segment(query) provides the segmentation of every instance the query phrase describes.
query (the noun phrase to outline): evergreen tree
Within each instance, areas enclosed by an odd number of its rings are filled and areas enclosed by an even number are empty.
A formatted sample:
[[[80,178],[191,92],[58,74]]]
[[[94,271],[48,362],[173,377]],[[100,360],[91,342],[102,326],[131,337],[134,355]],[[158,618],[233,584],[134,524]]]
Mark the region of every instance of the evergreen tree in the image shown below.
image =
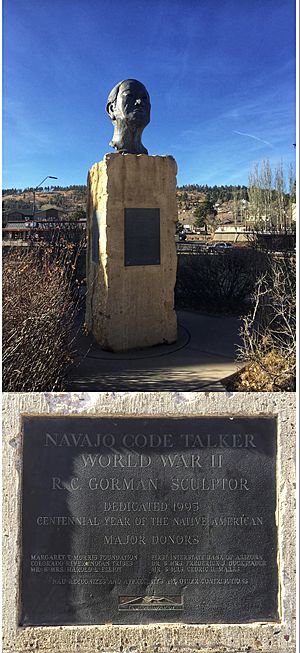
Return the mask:
[[[207,232],[207,224],[210,218],[214,218],[217,212],[214,208],[213,203],[210,199],[207,199],[196,208],[194,212],[195,220],[194,224],[197,228],[201,228],[205,227],[205,231]]]

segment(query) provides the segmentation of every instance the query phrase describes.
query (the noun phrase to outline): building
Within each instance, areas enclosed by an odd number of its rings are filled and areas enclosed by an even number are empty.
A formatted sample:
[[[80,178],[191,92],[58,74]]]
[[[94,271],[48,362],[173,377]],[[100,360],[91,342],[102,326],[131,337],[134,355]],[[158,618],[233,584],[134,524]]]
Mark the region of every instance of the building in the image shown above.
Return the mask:
[[[49,205],[43,205],[40,209],[35,211],[34,216],[35,220],[49,220],[47,219],[61,220],[63,215],[64,215],[68,212],[67,211],[56,206],[48,204]]]
[[[213,239],[214,242],[229,242],[233,243],[242,242],[247,242],[249,239],[249,230],[247,233],[245,226],[231,224],[229,225],[223,225],[218,227],[215,231]]]
[[[23,224],[34,219],[35,222],[50,220],[57,222],[62,220],[63,215],[67,213],[66,211],[58,207],[51,205],[46,205],[35,211],[33,216],[33,210],[31,209],[19,211],[18,210],[10,211],[4,211],[3,214],[2,222],[3,228],[12,223]]]
[[[77,221],[61,221],[54,218],[50,219],[40,218],[36,219],[36,213],[33,220],[32,216],[20,221],[13,222],[11,221],[6,223],[2,230],[3,244],[6,245],[14,241],[19,241],[15,244],[29,244],[33,242],[37,242],[42,240],[51,241],[54,235],[63,232],[64,236],[75,243],[81,237],[80,235],[85,233],[86,227],[86,219],[81,219]]]

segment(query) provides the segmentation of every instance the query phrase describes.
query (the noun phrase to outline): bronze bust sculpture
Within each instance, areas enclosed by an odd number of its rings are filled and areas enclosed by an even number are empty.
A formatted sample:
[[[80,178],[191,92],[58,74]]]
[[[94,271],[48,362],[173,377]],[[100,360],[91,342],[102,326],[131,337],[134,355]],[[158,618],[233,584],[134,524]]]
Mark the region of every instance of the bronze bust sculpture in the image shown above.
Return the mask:
[[[148,154],[147,150],[143,145],[141,141],[142,133],[144,129],[150,122],[150,98],[146,88],[141,82],[133,79],[128,79],[120,82],[113,88],[109,95],[106,110],[114,126],[114,132],[112,140],[109,144],[121,153],[142,154]]]

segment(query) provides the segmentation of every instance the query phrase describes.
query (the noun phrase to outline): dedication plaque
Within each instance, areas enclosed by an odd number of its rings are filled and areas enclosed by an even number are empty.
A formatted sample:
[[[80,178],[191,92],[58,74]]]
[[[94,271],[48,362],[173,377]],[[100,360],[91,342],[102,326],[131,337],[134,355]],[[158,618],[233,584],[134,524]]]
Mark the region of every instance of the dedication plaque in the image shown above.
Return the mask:
[[[160,208],[128,208],[124,210],[124,258],[125,266],[160,265]]]
[[[243,623],[278,620],[278,589],[276,510],[276,422],[274,418],[197,417],[176,418],[24,417],[22,532],[21,606],[20,625],[121,624],[145,624],[150,622],[207,623]]]

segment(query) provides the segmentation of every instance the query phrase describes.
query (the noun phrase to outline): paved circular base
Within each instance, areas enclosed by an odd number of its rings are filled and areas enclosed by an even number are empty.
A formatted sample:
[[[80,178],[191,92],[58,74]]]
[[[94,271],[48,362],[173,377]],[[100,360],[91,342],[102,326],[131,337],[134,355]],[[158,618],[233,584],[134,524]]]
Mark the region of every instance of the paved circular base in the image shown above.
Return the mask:
[[[110,360],[114,361],[121,360],[136,360],[148,358],[155,358],[172,354],[187,346],[190,340],[190,334],[187,328],[182,325],[178,324],[178,337],[175,343],[169,344],[161,344],[139,349],[135,349],[125,352],[112,352],[103,350],[93,338],[91,344],[92,348],[89,354],[89,358],[92,358],[102,360]]]

